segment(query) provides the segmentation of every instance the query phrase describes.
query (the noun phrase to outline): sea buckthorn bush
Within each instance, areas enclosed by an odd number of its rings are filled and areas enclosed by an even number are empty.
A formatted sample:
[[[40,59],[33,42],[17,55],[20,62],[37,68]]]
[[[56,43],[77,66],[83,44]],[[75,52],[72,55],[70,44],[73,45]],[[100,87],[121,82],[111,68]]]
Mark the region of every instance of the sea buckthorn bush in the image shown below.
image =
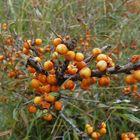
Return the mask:
[[[35,0],[23,1],[9,0],[0,2],[1,7],[0,12],[0,62],[0,110],[1,114],[0,121],[0,139],[23,140],[49,140],[56,139],[73,140],[77,139],[110,140],[139,140],[140,136],[140,61],[139,37],[140,33],[139,9],[140,0],[128,0],[124,1],[118,0],[67,0],[63,1],[55,0],[56,1]]]

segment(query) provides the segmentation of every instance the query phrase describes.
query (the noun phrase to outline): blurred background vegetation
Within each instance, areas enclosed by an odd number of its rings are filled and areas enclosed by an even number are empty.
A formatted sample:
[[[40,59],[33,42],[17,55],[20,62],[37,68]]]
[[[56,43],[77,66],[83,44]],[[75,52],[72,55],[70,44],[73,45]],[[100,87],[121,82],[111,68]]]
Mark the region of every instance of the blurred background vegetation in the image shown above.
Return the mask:
[[[109,53],[116,52],[112,54],[116,64],[127,64],[132,55],[136,54],[140,54],[140,39],[139,41],[140,33],[140,0],[129,1],[131,0],[0,0],[0,23],[8,23],[9,28],[8,33],[15,37],[20,37],[23,39],[32,39],[39,38],[43,39],[43,46],[50,42],[55,36],[51,29],[52,29],[57,33],[63,36],[69,35],[74,38],[80,39],[78,38],[85,36],[87,30],[91,30],[91,35],[97,39],[91,42],[91,49],[94,47],[101,47],[107,45],[111,45],[113,49]],[[85,124],[89,122],[92,124],[97,126],[98,123],[106,120],[108,133],[101,139],[106,140],[119,140],[121,133],[130,131],[135,133],[140,136],[140,101],[130,96],[124,96],[122,93],[122,89],[125,85],[123,80],[124,75],[121,74],[118,79],[112,82],[110,87],[106,88],[102,88],[97,85],[92,86],[88,91],[83,91],[78,89],[73,92],[80,100],[67,100],[65,99],[68,104],[65,108],[64,112],[73,122],[80,129],[84,131]],[[7,74],[1,72],[0,75],[1,80],[0,93],[0,136],[7,132],[7,135],[0,137],[0,140],[46,140],[59,139],[72,140],[81,139],[75,131],[63,120],[59,116],[55,118],[53,122],[47,123],[40,119],[40,112],[33,116],[28,113],[26,107],[22,94],[27,93],[31,90],[27,88],[29,84],[30,78],[26,79],[19,86],[20,81],[17,79],[8,79]]]

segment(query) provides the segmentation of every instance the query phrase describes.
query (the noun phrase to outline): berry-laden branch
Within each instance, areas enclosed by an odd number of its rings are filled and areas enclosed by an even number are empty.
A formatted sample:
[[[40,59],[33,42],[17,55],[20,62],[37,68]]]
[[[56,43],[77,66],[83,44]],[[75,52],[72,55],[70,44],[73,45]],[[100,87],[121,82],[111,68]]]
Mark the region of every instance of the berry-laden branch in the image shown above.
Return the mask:
[[[55,67],[56,71],[57,79],[59,85],[63,84],[63,82],[69,78],[70,79],[76,80],[80,79],[80,76],[78,74],[74,76],[73,76],[70,78],[69,74],[68,76],[64,76],[64,73],[67,68],[67,67],[69,63],[68,59],[67,61],[66,59],[63,63],[61,70],[58,70],[59,67],[60,69],[60,65]],[[29,65],[35,69],[38,73],[41,73],[47,76],[48,76],[48,72],[44,70],[44,69],[40,63],[38,61],[31,57],[29,57],[27,61],[27,65]],[[70,40],[72,41],[67,40],[69,41],[65,41],[65,42],[69,47],[72,51],[76,46],[76,40],[74,39]],[[84,60],[85,63],[89,63],[94,57],[92,55],[90,56]],[[103,52],[111,48],[111,46],[105,46],[101,48],[102,52]],[[98,71],[97,72],[98,74]]]
[[[102,77],[104,75],[108,75],[117,74],[121,73],[130,74],[132,70],[135,70],[140,69],[140,61],[136,63],[129,63],[122,66],[118,66],[106,69],[107,70],[102,72],[98,70],[92,70],[91,76],[94,77]],[[75,81],[80,80],[81,80],[81,78],[79,74],[73,76],[72,75],[70,79]],[[69,76],[66,75],[65,78],[67,79]]]
[[[91,125],[87,125],[86,130],[87,134],[80,130],[68,117],[63,114],[62,110],[67,104],[63,105],[64,101],[62,100],[63,96],[61,90],[67,90],[74,91],[75,88],[78,81],[80,81],[80,88],[84,90],[89,90],[90,86],[96,83],[96,77],[98,77],[98,83],[101,87],[105,87],[109,86],[110,82],[110,76],[113,74],[117,74],[121,73],[128,74],[125,80],[127,84],[131,85],[136,83],[140,81],[140,65],[139,56],[134,57],[126,64],[121,66],[115,64],[112,58],[108,55],[104,54],[105,51],[111,48],[111,46],[107,46],[100,48],[93,48],[90,56],[85,59],[86,53],[85,55],[79,51],[79,47],[76,48],[76,41],[68,37],[64,38],[59,37],[54,39],[52,43],[54,48],[51,52],[51,57],[49,60],[45,60],[45,63],[42,59],[45,57],[29,57],[28,62],[27,60],[27,64],[33,68],[28,68],[30,72],[34,74],[33,78],[31,81],[31,86],[34,90],[38,96],[35,96],[33,105],[29,106],[28,111],[35,114],[38,106],[40,110],[47,110],[47,114],[44,115],[43,119],[49,121],[53,120],[53,114],[50,110],[57,113],[59,111],[60,117],[68,123],[82,138],[86,137],[91,138],[98,138],[107,133],[106,125],[102,125],[105,127],[100,127],[100,133],[97,129],[96,133]],[[39,39],[35,40],[37,46],[41,44],[42,41]],[[66,96],[69,98],[72,92],[65,91]],[[90,64],[94,61],[95,68],[92,70]],[[88,48],[83,48],[89,52],[92,50]],[[41,61],[44,62],[42,66]]]
[[[136,63],[129,63],[122,66],[117,66],[109,68],[104,71],[100,71],[96,69],[97,70],[92,70],[91,75],[93,77],[100,77],[104,75],[108,75],[117,74],[121,73],[130,74],[132,70],[140,69],[140,63],[139,61]],[[57,78],[58,82],[59,80],[59,85],[63,84],[64,81],[68,79],[75,80],[73,81],[81,80],[81,78],[79,74],[73,75],[74,76],[66,75],[64,77],[64,73],[69,63],[69,61],[64,61],[64,64],[62,66],[62,71],[58,72],[57,73],[58,80]],[[37,62],[34,58],[30,57],[29,56],[27,63],[27,65],[29,65],[35,69],[39,73],[41,73],[47,76],[48,74],[48,72],[44,70],[41,64]],[[88,63],[94,58],[93,56],[89,56],[88,58],[84,60],[87,64]],[[106,46],[101,48],[102,51],[105,51],[111,47],[112,46]]]
[[[109,75],[113,74],[117,74],[121,73],[130,74],[132,70],[135,70],[140,69],[140,61],[136,63],[129,63],[122,66],[117,66],[112,68],[108,68],[105,72],[102,72],[98,70],[92,70],[92,74],[91,75],[95,77],[100,77],[106,74],[110,74]]]

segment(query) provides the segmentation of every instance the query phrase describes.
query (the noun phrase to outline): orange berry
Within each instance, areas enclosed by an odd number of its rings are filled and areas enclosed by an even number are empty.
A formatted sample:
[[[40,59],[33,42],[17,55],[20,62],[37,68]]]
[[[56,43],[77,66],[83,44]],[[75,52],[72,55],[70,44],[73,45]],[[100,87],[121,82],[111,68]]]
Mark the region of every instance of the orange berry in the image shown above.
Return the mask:
[[[47,102],[54,102],[55,101],[55,97],[51,95],[45,94],[44,97]]]
[[[13,46],[15,42],[14,38],[10,35],[9,35],[6,40],[6,44],[9,46]]]
[[[47,82],[52,85],[56,85],[57,81],[56,76],[54,75],[51,75],[47,76]]]
[[[60,101],[56,101],[54,104],[54,109],[58,111],[60,111],[61,110],[63,105],[62,104]]]
[[[4,55],[0,55],[0,60],[1,62],[4,58]]]
[[[44,47],[44,51],[49,52],[51,51],[50,45],[48,45],[45,49]]]
[[[8,73],[8,77],[12,78],[16,76],[16,72],[14,71],[12,71]]]
[[[67,69],[68,74],[69,74],[73,75],[77,73],[78,70],[77,67],[71,64],[69,65],[68,66],[68,71]]]
[[[29,66],[28,69],[30,73],[35,73],[36,71],[33,67]]]
[[[88,127],[87,127],[86,131],[88,135],[92,134],[92,133],[94,130],[95,129],[91,126],[90,126]]]
[[[100,131],[101,134],[106,134],[107,132],[106,128],[101,128]]]
[[[126,87],[121,91],[125,94],[127,94],[131,92],[131,86],[127,86],[129,87]]]
[[[75,62],[75,64],[78,69],[79,70],[80,70],[88,65],[83,61],[79,62]]]
[[[90,124],[86,124],[85,127],[86,129],[91,126]]]
[[[81,46],[85,46],[85,43],[83,42],[82,41]],[[82,48],[78,47],[77,50],[80,50]]]
[[[127,75],[125,78],[125,82],[128,84],[135,84],[136,82],[136,78],[135,80],[134,75],[130,74],[131,75]]]
[[[57,44],[56,50],[59,54],[63,55],[67,53],[68,51],[68,49],[65,44],[59,44],[58,46]]]
[[[85,79],[82,79],[81,84],[86,87],[86,86],[90,86],[91,84],[91,77],[89,77]]]
[[[41,108],[44,109],[49,109],[51,105],[51,104],[45,101],[42,101],[41,104]]]
[[[29,49],[26,49],[24,46],[23,51],[23,53],[26,55],[30,54],[29,53]]]
[[[71,80],[69,80],[64,83],[64,88],[67,89],[71,90],[75,87],[75,83]]]
[[[44,69],[48,71],[52,70],[54,66],[54,64],[49,60],[45,62],[44,65]]]
[[[135,138],[135,134],[131,133],[126,134],[128,135],[128,137],[132,139],[133,138]]]
[[[27,49],[30,49],[30,45],[26,40],[23,44],[23,47]]]
[[[84,55],[82,53],[78,52],[77,54],[76,52],[75,59],[76,61],[80,62],[84,60]]]
[[[97,136],[97,140],[101,137],[101,134],[98,132],[96,132]]]
[[[112,62],[113,62],[112,58],[108,56],[107,57],[107,63]]]
[[[89,45],[89,44],[86,40],[83,45],[86,47],[90,46]],[[89,37],[88,39],[90,39]],[[86,37],[86,39],[87,39],[87,38]]]
[[[48,115],[43,116],[43,119],[47,121],[51,121],[53,118],[51,113],[46,114]]]
[[[51,87],[51,91],[54,92],[59,92],[60,89],[59,86],[52,85]]]
[[[81,43],[82,42],[85,40],[82,38],[79,39]]]
[[[99,54],[96,58],[96,60],[97,62],[101,60],[103,60],[107,62],[108,60],[108,56],[104,54]]]
[[[86,36],[91,34],[91,31],[89,30],[86,31]]]
[[[92,138],[96,139],[100,137],[100,134],[97,132],[93,132],[91,135]]]
[[[42,98],[41,96],[36,96],[34,99],[34,104],[39,105],[41,104]]]
[[[36,79],[32,79],[31,84],[32,88],[39,88],[40,86],[40,81]]]
[[[89,41],[87,42],[89,46],[89,44],[88,42],[92,41],[91,40],[91,38],[90,37],[86,37],[86,41]],[[86,46],[86,45],[85,44],[85,46]]]
[[[3,23],[1,28],[4,30],[7,30],[8,28],[8,24],[7,23]]]
[[[106,128],[106,123],[104,122],[102,122],[100,126],[100,128]]]
[[[134,71],[133,75],[136,80],[140,82],[140,70],[135,70],[137,71]]]
[[[42,45],[42,39],[38,39],[40,38],[36,39],[35,40],[35,45],[39,46]]]
[[[40,53],[44,53],[45,51],[45,49],[43,48],[38,48],[38,50]]]
[[[101,87],[104,87],[109,86],[110,82],[110,78],[106,76],[104,76],[100,78],[98,82]]]
[[[128,135],[126,133],[122,133],[121,136],[122,139],[127,138],[128,138]]]
[[[42,83],[46,83],[47,81],[47,76],[42,74],[39,74],[37,77],[38,80]]]
[[[50,70],[49,73],[50,74],[54,75],[55,73],[55,69],[54,68]]]
[[[102,50],[99,48],[94,48],[92,51],[92,56],[95,57],[100,54],[101,54]]]
[[[40,87],[40,89],[42,92],[43,93],[49,93],[51,91],[51,87],[50,84],[47,84],[47,85]]]
[[[103,60],[101,60],[97,62],[96,67],[101,71],[105,71],[107,68],[107,62]]]
[[[87,78],[91,76],[91,69],[87,67],[82,68],[79,72],[79,73],[82,78]]]
[[[65,56],[65,59],[71,61],[75,59],[75,52],[73,51],[68,51]]]
[[[28,107],[28,111],[31,113],[35,113],[37,110],[36,106],[35,105],[31,105]]]
[[[56,47],[58,45],[62,43],[62,39],[60,38],[55,38],[53,41],[53,45]]]
[[[95,77],[91,77],[91,84],[95,84],[96,82],[96,78]]]

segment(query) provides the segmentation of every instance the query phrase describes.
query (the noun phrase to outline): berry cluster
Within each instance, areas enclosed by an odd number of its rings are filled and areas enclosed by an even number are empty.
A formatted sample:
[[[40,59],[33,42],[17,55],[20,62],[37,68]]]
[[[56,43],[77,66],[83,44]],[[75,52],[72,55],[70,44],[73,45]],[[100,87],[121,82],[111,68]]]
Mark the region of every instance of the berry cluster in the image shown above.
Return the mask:
[[[99,127],[100,128],[98,133],[98,131],[95,131],[94,127],[89,124],[87,124],[85,125],[86,131],[86,132],[91,138],[95,140],[99,140],[99,138],[107,133],[106,127],[106,123],[104,122],[102,122]]]
[[[121,140],[139,140],[138,136],[137,138],[135,134],[131,132],[126,132],[128,133],[122,133],[121,136]]]
[[[122,92],[126,95],[129,95],[130,94],[134,97],[138,99],[140,98],[140,96],[138,88],[138,84],[140,81],[140,70],[136,70],[132,72],[133,73],[126,76],[125,77],[125,81],[128,86],[124,88]]]
[[[59,37],[61,38],[56,38],[52,41],[53,49],[51,52],[51,56],[49,60],[46,60],[41,57],[37,56],[38,57],[32,57],[30,56],[28,60],[28,68],[29,72],[33,74],[33,78],[31,81],[31,86],[38,95],[34,97],[34,105],[31,106],[31,111],[29,106],[29,111],[33,113],[36,112],[35,106],[36,108],[36,106],[40,108],[41,109],[45,109],[50,110],[48,109],[53,108],[58,111],[62,109],[62,103],[59,101],[61,96],[61,90],[68,90],[73,91],[76,87],[76,81],[80,80],[80,87],[85,90],[89,89],[90,85],[95,84],[96,82],[96,78],[92,76],[92,71],[88,64],[88,61],[94,59],[96,60],[96,68],[101,72],[105,72],[107,68],[110,68],[115,66],[115,65],[112,59],[108,55],[104,54],[102,49],[98,48],[96,48],[92,49],[92,53],[90,57],[86,59],[85,60],[85,55],[81,52],[73,51],[76,47],[76,45],[74,41],[69,37],[63,38]],[[23,46],[23,50],[29,50],[27,51],[32,50],[32,46],[38,47],[42,44],[42,40],[40,39],[35,39],[34,44],[33,42],[32,44],[30,40],[24,42]],[[104,86],[105,87],[109,85],[110,84],[110,80],[109,76],[102,76],[99,80],[98,82],[100,86]],[[58,93],[55,97],[54,92]],[[78,76],[79,79],[76,79],[77,74]],[[28,53],[23,52],[27,55]],[[32,110],[33,107],[33,112]]]

